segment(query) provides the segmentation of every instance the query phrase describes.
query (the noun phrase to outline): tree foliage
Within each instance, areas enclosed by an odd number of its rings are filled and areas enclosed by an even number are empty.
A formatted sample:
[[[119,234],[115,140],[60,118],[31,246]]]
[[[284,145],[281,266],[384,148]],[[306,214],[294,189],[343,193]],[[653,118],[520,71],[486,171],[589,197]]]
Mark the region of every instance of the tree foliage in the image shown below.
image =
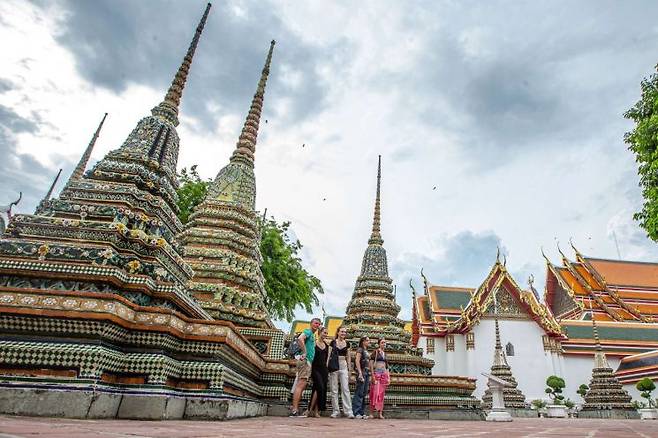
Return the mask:
[[[653,404],[653,401],[651,397],[651,392],[657,388],[655,384],[650,378],[646,377],[637,382],[636,387],[641,393],[640,395],[644,398],[646,398],[648,402],[649,408],[651,408]]]
[[[562,391],[566,386],[564,379],[558,376],[552,375],[547,378],[546,383],[548,387],[545,391],[553,400],[555,404],[562,404],[564,397],[562,394]]]
[[[279,223],[272,217],[261,222],[261,234],[260,249],[263,259],[261,268],[265,281],[265,288],[267,293],[266,306],[271,317],[275,319],[284,319],[289,322],[293,321],[295,309],[300,306],[308,312],[312,312],[312,306],[319,304],[318,295],[324,293],[320,280],[311,274],[303,267],[299,252],[303,246],[297,239],[293,240],[288,237],[291,233],[290,222]],[[177,192],[179,197],[179,219],[186,224],[195,207],[203,201],[207,192],[210,181],[201,179],[197,172],[197,166],[193,165],[188,171],[185,167],[179,174],[179,188]]]
[[[642,210],[634,214],[634,219],[639,221],[642,226],[652,240],[658,241],[658,72],[641,81],[641,99],[623,115],[635,123],[634,129],[626,134],[624,138],[630,149],[635,154],[644,202]]]
[[[195,206],[202,202],[205,197],[210,180],[202,180],[197,172],[197,165],[192,165],[188,172],[187,168],[183,168],[178,176],[179,182],[179,186],[177,193],[179,198],[178,203],[179,211],[178,216],[183,224],[187,223],[191,214]]]
[[[581,384],[578,389],[577,391],[577,395],[578,394],[584,399],[589,389],[589,386],[585,384]]]
[[[312,312],[312,306],[319,304],[317,294],[324,293],[320,280],[306,271],[302,265],[299,255],[302,246],[299,240],[290,240],[289,235],[290,221],[279,224],[274,219],[267,219],[263,227],[260,247],[263,260],[261,268],[265,279],[265,286],[267,293],[267,300],[266,304],[271,316],[277,319],[284,319],[290,322],[294,316],[294,310],[297,306],[301,306],[308,312]]]

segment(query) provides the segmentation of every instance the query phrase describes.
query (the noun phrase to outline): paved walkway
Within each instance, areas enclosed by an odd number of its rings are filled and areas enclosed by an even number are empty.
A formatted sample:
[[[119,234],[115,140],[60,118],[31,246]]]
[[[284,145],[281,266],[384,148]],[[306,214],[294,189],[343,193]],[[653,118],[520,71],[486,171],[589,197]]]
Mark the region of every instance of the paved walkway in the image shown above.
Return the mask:
[[[284,417],[264,417],[223,422],[179,421],[81,420],[0,416],[0,438],[29,437],[75,438],[82,437],[196,437],[296,437],[311,438],[334,437],[344,438],[405,437],[577,437],[617,438],[626,437],[658,437],[658,421],[627,420],[621,421],[577,419],[517,419],[511,423],[499,423],[451,421],[405,420],[357,420],[324,418],[318,419],[292,419]],[[356,426],[360,429],[357,436]]]

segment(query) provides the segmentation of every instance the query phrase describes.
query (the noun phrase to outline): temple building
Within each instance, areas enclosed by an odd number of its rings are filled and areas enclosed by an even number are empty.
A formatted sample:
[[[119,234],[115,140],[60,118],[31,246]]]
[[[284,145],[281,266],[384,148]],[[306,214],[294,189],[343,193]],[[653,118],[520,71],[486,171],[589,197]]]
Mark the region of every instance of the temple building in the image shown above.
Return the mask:
[[[526,289],[520,287],[506,269],[505,264],[497,258],[489,274],[478,288],[433,285],[425,278],[425,294],[415,298],[412,329],[419,337],[418,346],[422,348],[425,356],[435,361],[434,373],[449,374],[461,369],[464,375],[477,376],[491,368],[489,359],[494,352],[494,317],[492,313],[492,295],[496,296],[499,308],[501,338],[508,362],[513,370],[519,388],[526,396],[527,401],[544,398],[545,380],[550,375],[562,376],[567,384],[564,395],[576,402],[582,401],[576,392],[580,384],[587,384],[592,376],[592,366],[597,350],[590,312],[584,310],[590,300],[598,328],[601,348],[611,369],[616,370],[624,389],[637,399],[639,395],[633,384],[645,375],[656,376],[655,352],[658,348],[658,324],[655,319],[658,306],[658,264],[585,258],[574,246],[575,261],[571,261],[561,251],[562,265],[555,265],[547,259],[547,275],[543,301],[530,279]],[[479,378],[475,394],[480,397],[485,393],[485,384]],[[650,364],[647,373],[643,372],[645,364]]]

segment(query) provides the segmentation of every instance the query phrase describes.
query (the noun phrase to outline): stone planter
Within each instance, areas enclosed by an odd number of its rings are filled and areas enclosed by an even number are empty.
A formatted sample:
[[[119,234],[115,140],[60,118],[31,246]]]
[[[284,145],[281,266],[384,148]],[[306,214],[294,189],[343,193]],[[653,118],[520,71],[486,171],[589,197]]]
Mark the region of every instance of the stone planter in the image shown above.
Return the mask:
[[[563,405],[550,405],[546,406],[546,417],[551,418],[567,418],[567,407]]]
[[[643,409],[638,410],[641,416],[642,421],[643,420],[658,420],[658,409],[656,408],[647,408]]]

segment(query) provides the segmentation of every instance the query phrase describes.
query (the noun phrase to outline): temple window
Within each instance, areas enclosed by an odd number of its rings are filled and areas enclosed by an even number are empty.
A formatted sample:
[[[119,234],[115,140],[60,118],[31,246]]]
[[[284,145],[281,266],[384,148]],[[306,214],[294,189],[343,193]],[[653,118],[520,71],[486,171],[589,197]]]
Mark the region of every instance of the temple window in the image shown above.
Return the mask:
[[[475,348],[475,343],[474,332],[468,332],[466,335],[466,349],[469,350],[474,350]]]
[[[433,338],[427,338],[426,343],[426,352],[429,353],[434,353],[435,351],[435,339]]]
[[[455,347],[454,340],[454,335],[449,335],[447,336],[446,337],[446,351],[454,351]]]
[[[506,348],[506,355],[509,356],[514,356],[514,347],[512,343],[510,342],[509,341],[506,345],[505,350]]]

